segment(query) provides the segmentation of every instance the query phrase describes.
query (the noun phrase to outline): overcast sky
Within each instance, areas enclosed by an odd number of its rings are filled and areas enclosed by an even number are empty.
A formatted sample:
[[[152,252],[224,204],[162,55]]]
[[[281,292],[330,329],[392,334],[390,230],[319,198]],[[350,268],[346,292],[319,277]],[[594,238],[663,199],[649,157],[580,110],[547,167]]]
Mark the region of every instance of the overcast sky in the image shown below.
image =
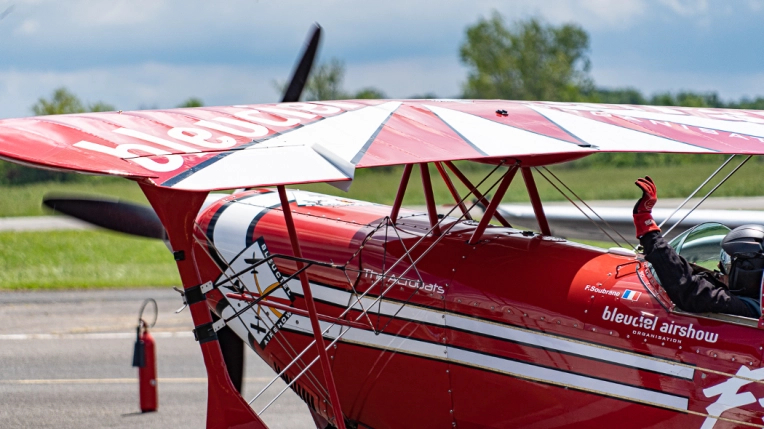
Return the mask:
[[[123,110],[171,107],[194,95],[209,105],[270,102],[279,100],[272,81],[287,79],[311,23],[319,22],[326,31],[319,60],[337,56],[346,63],[345,89],[352,91],[369,86],[379,88],[390,97],[408,97],[429,92],[444,98],[458,95],[467,72],[458,59],[458,49],[464,38],[464,29],[495,9],[510,21],[535,16],[556,23],[578,22],[591,36],[592,74],[598,86],[613,87],[632,86],[646,93],[669,90],[717,91],[725,100],[764,94],[764,0],[715,1],[711,0],[563,0],[525,1],[395,0],[377,1],[355,0],[229,0],[216,2],[196,0],[66,0],[0,0],[0,85],[0,118],[31,116],[30,106],[41,96],[49,97],[54,88],[65,86],[88,102],[105,101]]]

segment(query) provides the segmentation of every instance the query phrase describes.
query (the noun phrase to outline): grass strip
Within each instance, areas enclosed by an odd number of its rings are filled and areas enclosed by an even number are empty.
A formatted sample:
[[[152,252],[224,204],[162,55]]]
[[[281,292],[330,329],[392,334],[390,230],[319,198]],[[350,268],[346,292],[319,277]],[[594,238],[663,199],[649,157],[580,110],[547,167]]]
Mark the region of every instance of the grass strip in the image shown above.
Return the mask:
[[[159,241],[103,231],[48,231],[40,232],[0,233],[0,290],[95,288],[161,286],[180,285],[180,279],[172,256],[163,243]]]
[[[660,198],[685,198],[720,165],[715,163],[698,163],[685,165],[648,167],[607,167],[601,166],[583,169],[566,168],[562,165],[549,167],[560,179],[585,200],[638,199],[641,193],[633,182],[639,177],[649,175],[657,182]],[[399,185],[402,167],[373,170],[357,170],[354,181],[348,194],[327,184],[296,185],[295,188],[392,205]],[[762,162],[752,161],[740,170],[713,194],[717,197],[736,197],[764,195],[764,189],[761,185]],[[414,168],[404,200],[404,205],[421,205],[425,204],[419,169]],[[502,201],[509,202],[525,202],[529,201],[523,180],[518,173]],[[433,190],[437,204],[453,203],[453,199],[442,180],[437,176],[436,168],[431,168]],[[542,201],[563,201],[563,197],[537,173],[535,178]],[[489,166],[474,167],[462,170],[475,185],[491,170]],[[725,167],[717,178],[721,180],[736,164]],[[453,175],[452,180],[463,195],[466,190]],[[716,182],[712,182],[701,191],[701,195],[711,189]],[[496,181],[495,177],[486,181],[487,185]]]
[[[119,198],[144,204],[148,204],[137,183],[130,180],[118,178],[107,178],[97,177],[75,182],[50,182],[15,186],[0,186],[0,193],[3,197],[0,201],[0,217],[31,216],[51,215],[52,211],[42,208],[42,197],[49,193],[69,193],[88,194]]]
[[[564,164],[549,167],[561,179],[585,200],[636,199],[641,195],[633,183],[639,176],[650,175],[658,185],[661,198],[685,198],[718,167],[719,163],[709,162],[671,166],[631,167],[595,166],[588,168],[571,168]],[[0,186],[0,217],[45,215],[51,213],[40,206],[44,195],[50,192],[71,193],[83,193],[120,198],[146,204],[146,200],[137,184],[125,179],[96,177],[77,182],[54,183],[42,183],[19,186]],[[402,166],[357,170],[354,181],[348,194],[328,184],[307,184],[291,186],[294,188],[384,204],[393,204],[399,184]],[[763,164],[761,158],[757,158],[737,172],[730,180],[717,190],[714,196],[740,197],[764,195],[764,188],[760,184]],[[415,167],[404,200],[405,205],[424,205],[424,200],[419,169]],[[453,203],[453,199],[433,166],[430,171],[437,204]],[[504,202],[524,202],[529,200],[523,182],[519,174],[513,182],[504,198]],[[476,184],[491,170],[492,166],[465,162],[458,162],[461,169]],[[560,201],[565,199],[542,178],[535,175],[542,201]],[[452,180],[462,194],[467,190],[452,175]],[[733,168],[729,166],[720,173],[719,179]],[[715,182],[711,182],[704,191],[710,189]],[[492,183],[495,178],[486,182]]]

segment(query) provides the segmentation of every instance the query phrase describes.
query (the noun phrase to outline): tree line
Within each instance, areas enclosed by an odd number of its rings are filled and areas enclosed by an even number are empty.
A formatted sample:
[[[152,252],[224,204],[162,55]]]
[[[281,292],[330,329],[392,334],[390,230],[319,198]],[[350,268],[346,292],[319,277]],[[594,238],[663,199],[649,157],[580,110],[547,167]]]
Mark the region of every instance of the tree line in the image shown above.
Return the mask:
[[[735,101],[723,101],[716,92],[698,92],[688,91],[656,93],[648,96],[634,88],[598,88],[591,75],[590,42],[588,33],[578,24],[553,25],[537,18],[532,18],[509,23],[496,11],[466,29],[464,40],[459,48],[459,59],[468,69],[468,75],[457,98],[527,100],[720,108],[764,110],[764,97],[745,98]],[[347,91],[344,87],[345,65],[340,59],[333,58],[317,65],[306,85],[303,98],[308,101],[350,99],[384,99],[387,95],[381,90],[371,86],[355,91]],[[718,157],[692,155],[619,153],[591,156],[568,164],[569,168],[586,167],[594,165],[638,166],[654,166],[716,161]],[[40,98],[30,109],[37,115],[46,115],[109,111],[117,110],[114,106],[103,102],[85,103],[65,88],[55,89],[50,99]],[[84,176],[33,169],[0,161],[0,184],[20,184],[33,182],[78,180]],[[202,107],[204,101],[193,96],[177,107]],[[408,98],[437,98],[437,94],[427,93]],[[283,89],[284,82],[273,82],[278,91]]]

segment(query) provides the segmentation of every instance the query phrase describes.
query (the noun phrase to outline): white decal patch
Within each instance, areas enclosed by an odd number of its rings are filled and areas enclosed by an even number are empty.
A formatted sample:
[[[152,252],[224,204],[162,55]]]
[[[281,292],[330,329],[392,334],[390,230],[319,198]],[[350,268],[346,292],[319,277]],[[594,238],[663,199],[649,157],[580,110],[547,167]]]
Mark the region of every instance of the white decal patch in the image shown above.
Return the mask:
[[[590,149],[580,147],[576,144],[534,133],[505,125],[473,115],[433,105],[425,106],[437,115],[447,124],[471,143],[489,156],[507,156],[512,155],[583,151],[590,151]]]
[[[574,114],[532,105],[531,108],[582,140],[602,150],[613,151],[640,151],[702,153],[709,153],[714,152],[707,149],[687,144],[618,126],[605,123]]]
[[[674,114],[644,111],[607,109],[600,106],[599,110],[603,113],[610,114],[614,116],[625,116],[642,119],[650,121],[660,121],[664,123],[668,123],[681,124],[694,127],[699,131],[702,129],[711,130],[717,130],[760,137],[764,137],[764,120],[745,114],[745,112],[729,112],[725,113],[713,112],[708,116],[716,116],[719,118],[705,118],[683,114],[679,111]]]
[[[280,204],[279,195],[273,192],[250,195],[237,200],[226,207],[220,212],[213,231],[212,240],[221,257],[227,261],[232,261],[246,246],[247,232],[253,219],[269,207]]]
[[[369,106],[316,122],[250,147],[250,149],[279,147],[280,146],[310,146],[317,144],[333,153],[346,162],[351,162],[390,115],[400,106],[401,102],[388,102],[375,106]]]
[[[713,428],[718,420],[717,418],[724,412],[728,410],[755,403],[757,400],[751,392],[738,393],[740,388],[754,382],[754,380],[764,380],[764,368],[751,370],[742,365],[737,372],[736,376],[716,385],[707,388],[703,390],[704,395],[709,398],[720,396],[717,400],[706,408],[708,415],[700,429],[709,429]],[[763,408],[764,406],[764,398],[758,400]],[[736,377],[745,377],[745,379]]]
[[[269,260],[255,269],[225,283],[218,290],[225,296],[230,305],[223,310],[220,316],[227,319],[250,305],[248,300],[234,298],[239,294],[243,287],[254,294],[254,299],[266,295],[263,301],[272,300],[292,304],[294,297],[285,276],[281,274],[273,261]],[[257,304],[229,321],[228,326],[241,338],[248,342],[255,341],[261,348],[265,348],[277,331],[286,324],[292,313],[284,311],[264,305]],[[270,255],[264,240],[260,238],[230,263],[230,269],[227,273],[244,271],[255,262],[266,258]],[[215,282],[220,282],[226,279],[226,275],[221,275]]]
[[[375,106],[370,106],[312,123],[253,145],[243,150],[234,151],[223,158],[205,167],[174,184],[173,188],[191,190],[215,188],[234,188],[245,183],[257,183],[262,185],[288,183],[339,182],[352,180],[354,169],[352,162],[385,121],[400,104],[400,102],[390,102]],[[319,106],[326,109],[330,106]]]

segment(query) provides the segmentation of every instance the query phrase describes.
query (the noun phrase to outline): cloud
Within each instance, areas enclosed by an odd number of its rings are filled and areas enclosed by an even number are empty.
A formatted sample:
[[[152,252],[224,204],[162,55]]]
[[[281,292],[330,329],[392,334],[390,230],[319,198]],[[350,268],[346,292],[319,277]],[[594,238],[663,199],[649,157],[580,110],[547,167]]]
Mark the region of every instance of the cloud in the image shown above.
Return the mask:
[[[39,30],[40,26],[39,21],[31,19],[23,21],[17,28],[14,32],[14,34],[26,36],[34,34]]]
[[[273,85],[274,80],[287,80],[290,72],[288,67],[233,66],[223,65],[181,66],[157,63],[148,63],[140,65],[85,69],[72,71],[54,72],[0,71],[0,118],[31,116],[32,105],[41,97],[49,98],[55,88],[65,86],[87,103],[103,101],[123,110],[135,110],[141,108],[166,108],[175,106],[192,96],[201,98],[207,106],[276,102],[281,97]],[[431,92],[443,97],[454,96],[460,92],[459,84],[466,74],[455,57],[416,58],[364,63],[348,63],[344,87],[350,92],[371,86],[383,90],[389,97],[400,98]]]
[[[85,27],[118,26],[135,25],[148,23],[161,16],[167,12],[167,2],[160,0],[154,0],[147,2],[142,2],[138,3],[134,1],[124,0],[111,0],[107,2],[88,1],[85,5],[81,2],[73,8],[69,9],[72,13]]]
[[[747,4],[748,4],[749,9],[756,12],[762,10],[764,7],[764,1],[758,0],[749,0]]]
[[[539,14],[546,17],[554,22],[576,22],[588,29],[598,30],[615,29],[622,29],[633,25],[643,17],[649,8],[644,0],[617,1],[605,0],[583,0],[576,2],[560,0],[554,1],[533,2],[537,5]]]
[[[118,110],[133,110],[147,106],[163,108],[174,107],[190,97],[199,97],[208,105],[222,105],[272,102],[277,101],[278,95],[271,83],[274,78],[288,75],[289,70],[220,66],[177,66],[169,64],[151,63],[131,66],[87,69],[61,72],[30,72],[17,70],[0,72],[0,118],[31,116],[31,106],[41,97],[50,97],[54,89],[65,86],[86,102],[102,101],[114,105]]]
[[[460,83],[466,79],[466,70],[459,62],[455,56],[445,56],[441,57],[426,57],[404,58],[385,61],[356,64],[348,64],[346,75],[346,89],[351,92],[362,88],[371,86],[380,89],[390,98],[406,98],[427,93],[433,93],[442,98],[458,96],[461,92]]]
[[[681,16],[694,16],[706,14],[709,10],[709,5],[708,0],[660,0],[661,3],[669,8],[677,14]]]
[[[764,92],[751,77],[764,68],[764,59],[757,44],[747,42],[758,36],[764,0],[749,0],[737,3],[700,0],[515,0],[511,2],[491,0],[390,0],[383,2],[348,0],[301,1],[293,0],[228,0],[220,3],[201,0],[154,0],[150,2],[73,0],[12,0],[16,7],[0,24],[0,117],[29,115],[29,105],[59,86],[67,86],[86,101],[106,101],[126,110],[144,106],[172,107],[191,96],[200,96],[208,105],[274,101],[279,97],[270,82],[286,79],[299,52],[309,26],[316,21],[324,26],[325,36],[319,59],[341,58],[347,66],[345,87],[349,92],[372,85],[392,97],[405,97],[430,91],[444,97],[457,95],[467,74],[458,61],[458,47],[464,40],[464,29],[497,9],[509,22],[534,16],[556,23],[576,22],[591,34],[593,73],[598,85],[635,86],[646,91],[675,88],[717,89],[726,97]]]

